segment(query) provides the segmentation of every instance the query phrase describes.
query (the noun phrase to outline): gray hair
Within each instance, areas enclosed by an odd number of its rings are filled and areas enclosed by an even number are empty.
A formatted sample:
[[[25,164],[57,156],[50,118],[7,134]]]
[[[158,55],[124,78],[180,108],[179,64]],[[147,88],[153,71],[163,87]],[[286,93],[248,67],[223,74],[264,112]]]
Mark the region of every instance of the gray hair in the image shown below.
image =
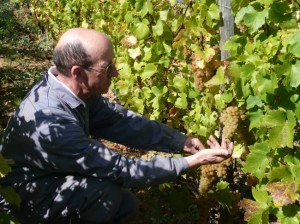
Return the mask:
[[[89,67],[95,63],[96,59],[93,59],[87,52],[80,41],[76,41],[71,43],[67,43],[62,46],[55,48],[53,55],[53,61],[58,71],[64,75],[68,76],[73,65],[78,65],[84,68],[88,68]]]

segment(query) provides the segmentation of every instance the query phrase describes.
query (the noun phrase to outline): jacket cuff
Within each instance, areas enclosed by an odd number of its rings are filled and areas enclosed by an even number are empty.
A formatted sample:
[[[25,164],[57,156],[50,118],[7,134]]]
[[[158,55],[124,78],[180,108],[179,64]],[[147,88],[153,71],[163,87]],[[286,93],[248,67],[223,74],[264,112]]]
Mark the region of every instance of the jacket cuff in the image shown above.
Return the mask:
[[[173,148],[175,153],[181,153],[183,150],[184,145],[188,137],[187,136],[182,134],[178,131],[177,135],[175,136],[174,137],[172,147]]]

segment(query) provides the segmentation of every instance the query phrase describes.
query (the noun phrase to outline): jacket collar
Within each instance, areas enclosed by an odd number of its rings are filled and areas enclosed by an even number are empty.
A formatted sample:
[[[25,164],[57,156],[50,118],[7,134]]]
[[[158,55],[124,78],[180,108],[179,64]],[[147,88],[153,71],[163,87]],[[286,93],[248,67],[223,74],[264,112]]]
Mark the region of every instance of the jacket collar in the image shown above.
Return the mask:
[[[80,105],[86,106],[86,103],[74,94],[69,87],[68,87],[63,83],[56,78],[54,74],[54,73],[56,69],[54,65],[53,67],[49,68],[48,72],[46,72],[44,73],[44,77],[47,81],[49,83],[50,87],[53,91],[57,97],[61,99],[66,103],[73,109],[79,106]]]

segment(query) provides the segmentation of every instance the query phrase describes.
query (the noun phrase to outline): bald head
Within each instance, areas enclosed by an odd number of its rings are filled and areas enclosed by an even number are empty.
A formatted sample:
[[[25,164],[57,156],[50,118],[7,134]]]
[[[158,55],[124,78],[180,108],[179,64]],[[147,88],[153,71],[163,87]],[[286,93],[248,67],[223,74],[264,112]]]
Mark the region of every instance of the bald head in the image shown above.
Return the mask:
[[[65,75],[68,75],[72,66],[77,65],[87,68],[94,64],[96,62],[100,60],[105,60],[108,54],[113,54],[113,47],[110,39],[104,33],[98,32],[94,30],[82,28],[74,28],[67,31],[62,35],[55,48],[53,56],[53,60],[59,72]]]

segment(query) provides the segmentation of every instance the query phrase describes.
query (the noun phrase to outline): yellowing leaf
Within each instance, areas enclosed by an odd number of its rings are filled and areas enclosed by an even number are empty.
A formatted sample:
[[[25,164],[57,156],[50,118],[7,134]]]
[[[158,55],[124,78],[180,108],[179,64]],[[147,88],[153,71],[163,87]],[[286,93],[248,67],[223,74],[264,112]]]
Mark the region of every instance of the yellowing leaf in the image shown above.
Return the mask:
[[[239,206],[245,211],[244,219],[249,222],[249,221],[254,219],[252,218],[257,218],[256,216],[260,216],[259,218],[262,219],[266,208],[263,206],[258,202],[248,199],[245,198],[239,202]],[[261,223],[263,222],[259,222],[257,223]]]
[[[222,67],[218,69],[216,75],[214,76],[204,84],[205,86],[209,88],[209,87],[222,85],[226,83],[225,75],[224,71],[224,67],[223,69]]]
[[[129,55],[132,59],[136,59],[137,57],[141,55],[141,51],[140,47],[138,47],[134,49],[128,49]]]
[[[299,197],[299,193],[296,193],[299,186],[295,183],[288,183],[276,182],[272,182],[274,183],[270,183],[267,185],[267,189],[270,193],[273,200],[274,204],[276,207],[280,207],[295,203],[296,201]]]

